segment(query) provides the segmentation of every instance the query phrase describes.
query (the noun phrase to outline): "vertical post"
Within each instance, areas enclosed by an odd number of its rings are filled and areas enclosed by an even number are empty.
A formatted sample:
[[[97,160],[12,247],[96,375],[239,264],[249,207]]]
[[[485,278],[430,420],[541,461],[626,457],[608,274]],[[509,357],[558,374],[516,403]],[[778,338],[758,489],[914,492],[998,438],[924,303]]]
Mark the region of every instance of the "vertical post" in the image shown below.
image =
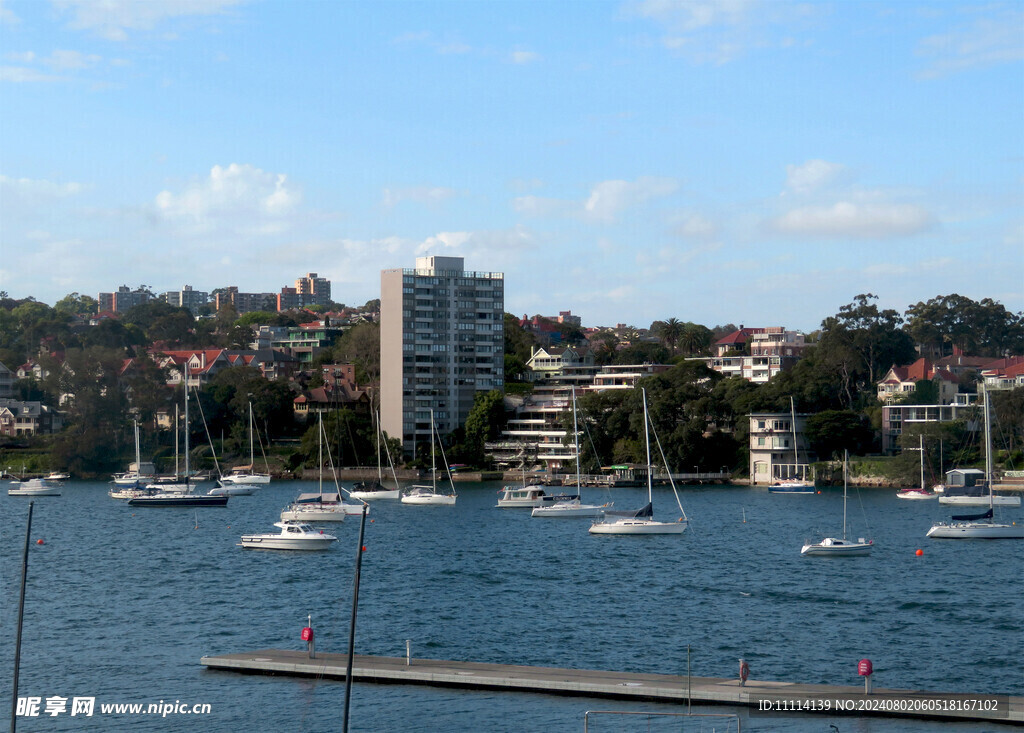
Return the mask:
[[[367,514],[368,504],[363,502],[357,555],[354,576],[354,585],[348,649],[348,656],[345,683],[345,693],[343,723],[343,733],[348,733],[348,728],[351,692],[355,633],[358,599],[364,536],[365,522]]]
[[[411,666],[411,639],[406,639],[407,662],[407,666]]]
[[[872,690],[871,681],[871,675],[869,674],[864,676],[865,686],[865,695],[870,695]]]
[[[687,711],[688,715],[691,711],[692,697],[691,693],[692,689],[691,670],[691,648],[689,644],[687,647]]]
[[[10,729],[11,733],[15,733],[16,725],[19,673],[21,645],[25,598],[31,525],[34,501],[30,501],[29,506],[23,555],[23,560],[15,646],[12,695]]]

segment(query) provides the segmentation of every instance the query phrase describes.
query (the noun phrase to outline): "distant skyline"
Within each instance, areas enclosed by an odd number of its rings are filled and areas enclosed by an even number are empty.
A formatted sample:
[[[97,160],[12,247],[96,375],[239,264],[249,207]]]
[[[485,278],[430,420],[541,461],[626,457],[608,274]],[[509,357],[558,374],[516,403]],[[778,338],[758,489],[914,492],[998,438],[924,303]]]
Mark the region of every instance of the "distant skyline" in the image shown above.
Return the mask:
[[[746,0],[312,2],[269,0],[0,0],[0,290],[52,304],[72,291],[91,296],[141,284],[160,291],[238,286],[244,292],[277,292],[309,271],[331,280],[333,300],[356,306],[379,296],[382,269],[410,267],[424,253],[464,257],[467,270],[505,272],[505,310],[518,316],[573,311],[588,326],[626,323],[640,327],[671,317],[708,325],[781,326],[810,333],[859,293],[876,293],[879,307],[899,310],[942,294],[994,299],[1015,313],[1024,310],[1024,5],[1018,2],[798,2]]]

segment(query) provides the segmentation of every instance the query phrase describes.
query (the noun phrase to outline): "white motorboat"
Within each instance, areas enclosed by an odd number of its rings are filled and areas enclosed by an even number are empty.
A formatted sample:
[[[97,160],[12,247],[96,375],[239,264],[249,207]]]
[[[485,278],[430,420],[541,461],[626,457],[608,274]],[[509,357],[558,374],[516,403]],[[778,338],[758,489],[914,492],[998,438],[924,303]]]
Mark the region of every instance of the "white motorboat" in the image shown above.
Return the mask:
[[[44,478],[32,478],[23,480],[13,488],[8,490],[8,496],[27,496],[31,497],[42,496],[61,496],[59,489]]]
[[[241,536],[241,547],[249,549],[292,550],[311,551],[328,549],[333,542],[337,541],[337,537],[315,529],[307,523],[281,521],[274,524],[281,530],[277,533],[245,535]]]
[[[675,522],[656,521],[653,517],[652,484],[652,468],[650,454],[649,418],[646,401],[646,391],[642,389],[643,411],[646,451],[648,503],[635,512],[604,511],[602,518],[592,524],[588,532],[592,534],[640,535],[681,534],[687,529],[688,521],[683,510],[660,443],[655,433],[662,459],[668,473],[674,494],[682,516]]]
[[[593,518],[600,517],[602,513],[611,509],[612,503],[602,505],[584,504],[578,496],[555,501],[549,505],[535,506],[531,512],[531,517],[550,518]],[[576,487],[581,485],[580,458],[575,390],[573,387],[572,391],[573,421],[573,440],[575,451],[576,475]]]
[[[430,410],[432,435],[431,446],[432,469],[432,486],[418,485],[410,486],[402,496],[400,500],[402,504],[417,505],[452,505],[456,503],[457,496],[454,491],[454,483],[451,478],[451,473],[444,455],[443,446],[441,446],[442,461],[445,466],[449,481],[452,485],[453,489],[451,494],[442,494],[437,491],[437,474],[435,454],[435,445],[441,444],[435,427],[433,410]]]
[[[843,525],[841,538],[827,537],[817,543],[807,543],[801,549],[801,556],[861,556],[870,554],[874,542],[860,537],[857,541],[848,540],[846,536],[847,530],[848,457],[844,451],[843,475],[844,479],[843,504]]]
[[[527,485],[520,486],[504,486],[501,490],[501,496],[496,503],[498,508],[532,508],[554,503],[554,497],[548,494],[543,486],[537,485]],[[578,497],[563,495],[565,500]]]
[[[996,522],[994,518],[994,506],[996,502],[991,489],[993,472],[993,459],[992,455],[990,399],[982,384],[981,389],[984,411],[983,421],[985,464],[985,483],[987,487],[988,510],[980,514],[952,516],[951,521],[935,523],[925,535],[930,538],[961,539],[1024,539],[1024,525]]]
[[[65,472],[52,472],[45,476],[45,480],[49,481],[58,482],[70,479],[70,474]]]

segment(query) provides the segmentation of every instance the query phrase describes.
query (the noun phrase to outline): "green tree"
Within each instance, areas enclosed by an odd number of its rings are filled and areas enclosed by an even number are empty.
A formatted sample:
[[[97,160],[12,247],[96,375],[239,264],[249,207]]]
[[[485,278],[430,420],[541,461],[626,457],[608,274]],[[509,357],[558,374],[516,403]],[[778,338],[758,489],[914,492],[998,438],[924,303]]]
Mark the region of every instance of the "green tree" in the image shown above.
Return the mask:
[[[464,429],[464,440],[461,453],[463,462],[473,465],[482,465],[484,461],[484,445],[486,441],[496,438],[507,425],[507,418],[502,391],[497,390],[486,392],[477,392],[474,396],[474,402],[465,422]]]
[[[826,410],[807,417],[806,433],[811,449],[821,460],[826,460],[841,457],[845,449],[855,456],[868,452],[872,448],[874,434],[870,426],[862,415],[851,410]]]
[[[532,355],[532,351],[537,342],[533,334],[523,328],[520,324],[520,319],[509,313],[504,313],[504,349],[506,355],[513,355],[517,357],[525,364]]]
[[[98,304],[97,300],[91,297],[74,292],[67,295],[55,303],[54,308],[55,311],[72,315],[84,317],[95,315],[98,311]]]
[[[378,322],[362,322],[346,330],[331,351],[334,363],[355,364],[356,380],[361,384],[378,384],[380,379],[380,328]]]

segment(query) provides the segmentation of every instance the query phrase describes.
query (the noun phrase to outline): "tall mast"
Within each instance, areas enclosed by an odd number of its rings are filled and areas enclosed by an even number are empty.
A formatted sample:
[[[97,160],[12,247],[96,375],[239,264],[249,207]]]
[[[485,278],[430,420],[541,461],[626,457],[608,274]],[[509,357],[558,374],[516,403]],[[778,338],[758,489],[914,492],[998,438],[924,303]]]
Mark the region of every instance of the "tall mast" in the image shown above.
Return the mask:
[[[848,451],[844,448],[844,462],[843,466],[844,486],[843,520],[843,533],[842,537],[845,542],[846,537],[847,515],[847,494],[848,472]]]
[[[434,423],[434,412],[432,408],[430,412],[431,420],[431,446],[432,468],[432,483],[433,493],[437,494],[437,488],[435,452],[435,441],[436,429]]]
[[[248,402],[249,421],[250,443],[250,472],[255,473],[254,454],[254,425],[251,401]]]
[[[580,485],[580,456],[578,435],[577,416],[576,406],[575,387],[573,386],[571,390],[573,411],[573,434],[576,469],[576,483],[577,493],[579,493]]]
[[[647,473],[648,493],[649,503],[652,503],[652,484],[649,436],[648,419],[648,413],[646,399],[646,390],[642,389],[643,406],[645,434]]]
[[[184,399],[184,456],[185,476],[186,492],[189,488],[190,474],[189,437],[188,389],[187,376],[187,364],[183,369]]]
[[[925,479],[924,462],[925,460],[923,448],[923,433],[919,437],[920,466],[920,485],[922,490],[925,490]]]
[[[984,383],[980,386],[983,399],[984,429],[985,469],[985,480],[988,486],[989,500],[990,510],[993,506],[993,467],[991,437],[991,425],[990,402]]]

